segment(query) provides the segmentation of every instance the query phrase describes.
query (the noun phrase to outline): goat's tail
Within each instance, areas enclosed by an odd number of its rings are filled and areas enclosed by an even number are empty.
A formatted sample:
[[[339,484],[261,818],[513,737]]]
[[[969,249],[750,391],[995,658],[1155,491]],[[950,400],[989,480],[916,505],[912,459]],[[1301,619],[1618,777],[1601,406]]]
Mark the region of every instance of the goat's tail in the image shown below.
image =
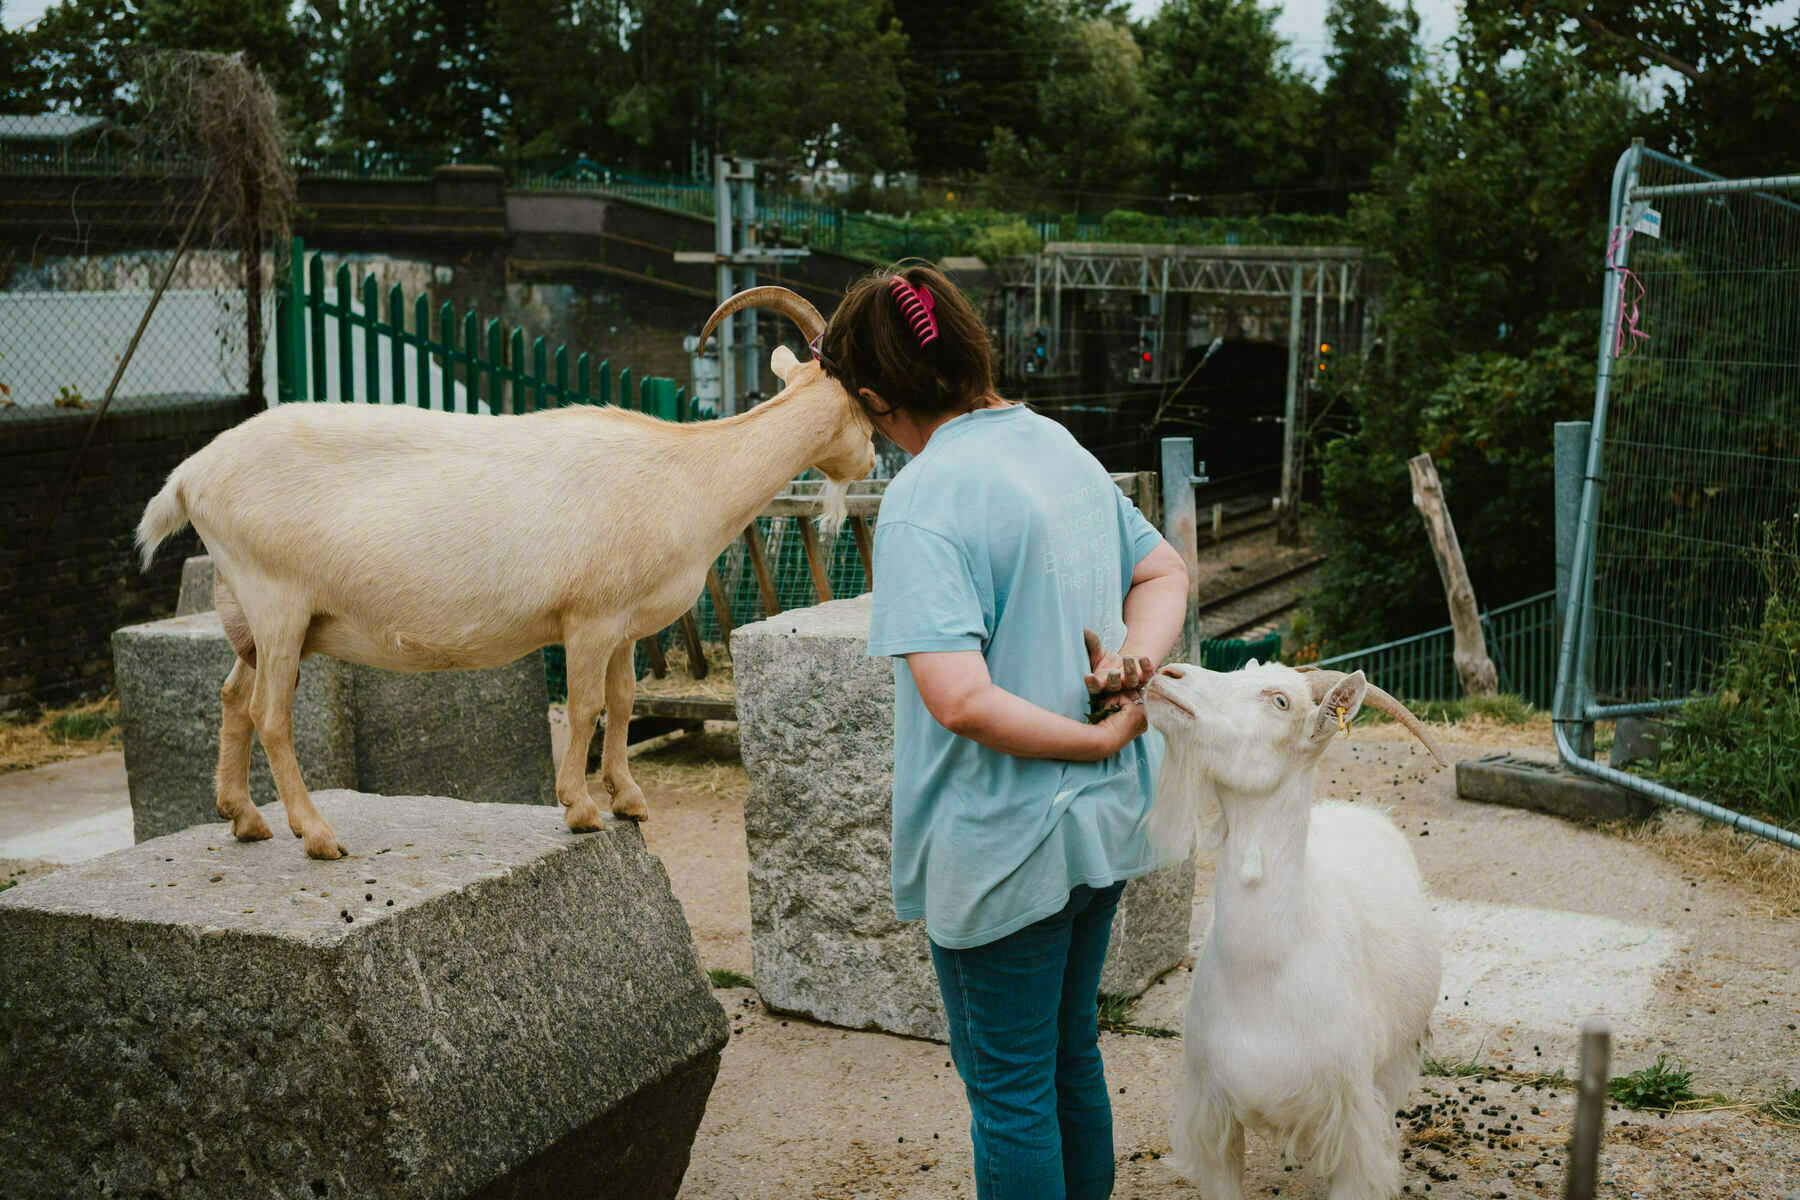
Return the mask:
[[[164,540],[188,524],[188,514],[180,490],[180,471],[178,467],[170,475],[163,486],[147,505],[136,531],[136,543],[140,551],[142,570],[149,570],[157,546]]]

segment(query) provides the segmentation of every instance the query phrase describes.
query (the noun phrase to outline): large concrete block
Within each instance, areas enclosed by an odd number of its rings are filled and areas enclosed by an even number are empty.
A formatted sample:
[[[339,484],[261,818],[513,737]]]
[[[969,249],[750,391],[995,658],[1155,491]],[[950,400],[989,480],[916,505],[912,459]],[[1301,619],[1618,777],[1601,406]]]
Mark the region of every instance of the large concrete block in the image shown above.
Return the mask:
[[[865,657],[870,604],[867,596],[788,612],[734,631],[732,646],[742,749],[753,786],[745,807],[752,927],[753,977],[768,1005],[850,1028],[874,1028],[942,1041],[948,1037],[923,923],[896,920],[891,895],[893,680],[889,661]],[[1136,996],[1188,953],[1195,869],[1188,863],[1133,881],[1126,888],[1102,980],[1102,990]]]
[[[217,762],[221,708],[220,689],[236,658],[214,610],[118,629],[112,639],[120,706],[120,720],[136,839],[143,841],[207,822],[218,822],[214,779]],[[350,670],[339,661],[315,655],[302,664],[292,713],[296,753],[310,789],[348,788],[357,782]],[[261,806],[278,798],[260,743],[253,748],[250,781],[252,799]],[[286,830],[285,817],[270,828]]]
[[[176,610],[177,617],[214,609],[214,566],[210,555],[191,556],[184,560]]]
[[[291,1197],[295,1200],[557,1196],[655,1200],[676,1195],[728,1033],[664,870],[629,821],[584,836],[568,834],[556,809],[323,792],[315,801],[358,856],[331,862],[306,861],[290,839],[242,845],[203,827],[138,845],[0,894],[0,1041],[9,1069],[0,1073],[0,1111],[7,1114],[0,1194],[11,1196]]]
[[[440,795],[473,801],[543,804],[556,803],[547,685],[541,649],[504,666],[480,670],[406,674],[352,665],[357,787],[371,793]]]
[[[399,675],[316,655],[303,662],[293,710],[297,754],[310,789],[353,787],[381,794],[428,794],[484,802],[551,804],[555,799],[547,695],[541,651],[490,670]],[[214,786],[221,707],[219,690],[235,658],[215,610],[119,629],[113,638],[123,737],[138,840],[217,820]],[[250,770],[252,797],[260,805],[278,798],[259,743]]]

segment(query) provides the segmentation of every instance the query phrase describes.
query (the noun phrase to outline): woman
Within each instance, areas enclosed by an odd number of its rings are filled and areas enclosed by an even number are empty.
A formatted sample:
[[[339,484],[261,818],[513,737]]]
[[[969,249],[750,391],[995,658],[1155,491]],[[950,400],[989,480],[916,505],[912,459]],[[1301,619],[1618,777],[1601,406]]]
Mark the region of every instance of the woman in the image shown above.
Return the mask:
[[[937,269],[918,264],[853,284],[815,348],[821,365],[859,398],[877,429],[914,456],[886,491],[877,531],[870,655],[894,657],[896,678],[893,889],[900,919],[924,918],[949,1023],[953,1058],[970,1099],[977,1194],[984,1200],[1107,1197],[1114,1181],[1111,1113],[1098,1045],[1096,993],[1114,912],[1126,880],[1160,866],[1144,837],[1155,765],[1138,694],[1182,629],[1187,581],[1182,561],[1065,428],[994,393],[987,331],[963,295]],[[1108,716],[1089,724],[1090,692],[1118,691]],[[1093,630],[1111,653],[1084,647],[1084,630]]]

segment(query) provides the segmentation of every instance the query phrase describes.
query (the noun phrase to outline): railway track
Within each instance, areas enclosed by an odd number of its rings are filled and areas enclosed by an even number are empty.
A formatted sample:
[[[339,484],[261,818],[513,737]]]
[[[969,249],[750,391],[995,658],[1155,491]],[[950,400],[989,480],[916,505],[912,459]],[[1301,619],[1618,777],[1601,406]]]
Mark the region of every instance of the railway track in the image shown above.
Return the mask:
[[[1270,632],[1281,618],[1293,610],[1307,590],[1324,556],[1315,552],[1302,550],[1284,554],[1232,574],[1225,587],[1202,593],[1197,606],[1198,629],[1201,637],[1217,639],[1246,637]]]

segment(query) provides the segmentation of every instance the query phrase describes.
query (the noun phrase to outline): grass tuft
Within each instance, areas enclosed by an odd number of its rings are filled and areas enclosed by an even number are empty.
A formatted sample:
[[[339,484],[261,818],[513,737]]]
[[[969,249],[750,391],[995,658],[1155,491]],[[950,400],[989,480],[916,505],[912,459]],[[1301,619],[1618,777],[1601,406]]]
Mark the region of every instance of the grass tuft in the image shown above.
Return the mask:
[[[1800,1088],[1792,1088],[1759,1106],[1761,1112],[1783,1123],[1800,1126]]]
[[[1612,1079],[1608,1086],[1612,1097],[1629,1108],[1669,1111],[1698,1098],[1692,1089],[1692,1071],[1670,1066],[1665,1055],[1659,1055],[1655,1064]]]
[[[1425,1076],[1448,1077],[1468,1077],[1485,1076],[1491,1073],[1491,1068],[1480,1061],[1480,1047],[1467,1060],[1444,1059],[1428,1052],[1421,1058],[1420,1073]]]
[[[1099,1017],[1098,1026],[1101,1031],[1120,1034],[1158,1038],[1178,1038],[1180,1032],[1162,1027],[1135,1024],[1132,1020],[1137,1003],[1136,998],[1102,992],[1098,994]]]
[[[717,989],[754,987],[751,977],[730,969],[715,968],[706,971],[712,988]]]
[[[1516,726],[1529,724],[1543,715],[1521,696],[1504,694],[1491,696],[1468,696],[1445,700],[1404,701],[1408,709],[1423,721],[1440,724],[1459,724],[1470,721]],[[1359,723],[1365,717],[1373,723],[1389,723],[1391,718],[1366,704],[1359,715]]]
[[[0,772],[22,770],[114,749],[119,745],[117,699],[109,695],[100,699],[42,712],[30,719],[0,720]]]

